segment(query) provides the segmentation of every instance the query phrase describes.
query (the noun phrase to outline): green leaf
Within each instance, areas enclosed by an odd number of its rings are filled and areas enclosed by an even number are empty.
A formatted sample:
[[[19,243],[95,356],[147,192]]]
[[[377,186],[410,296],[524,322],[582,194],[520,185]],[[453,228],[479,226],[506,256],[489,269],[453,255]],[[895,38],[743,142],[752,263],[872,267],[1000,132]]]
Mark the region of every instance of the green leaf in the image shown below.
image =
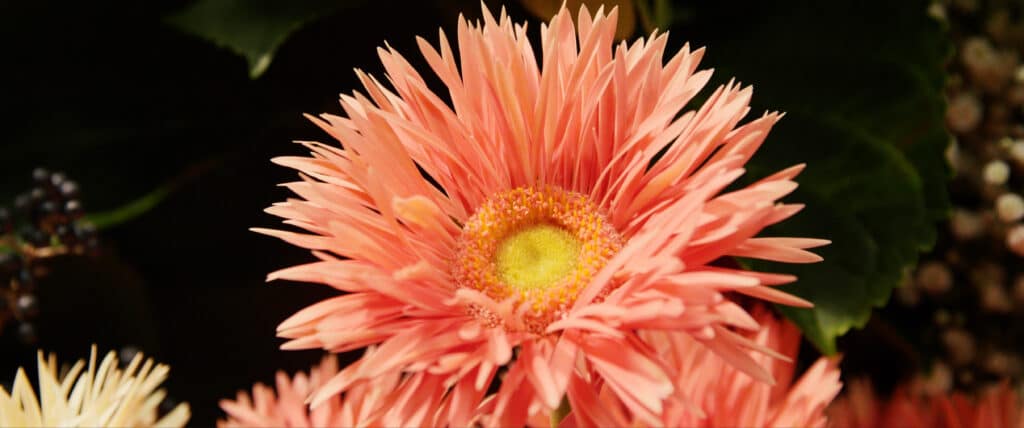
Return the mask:
[[[657,29],[662,29],[669,28],[674,20],[671,0],[636,0],[636,5],[637,11],[641,19],[644,31],[649,33]]]
[[[561,423],[568,415],[571,411],[571,405],[568,400],[564,395],[558,407],[551,413],[550,418],[550,427],[558,427]]]
[[[92,213],[86,216],[86,220],[101,230],[119,225],[132,220],[152,210],[183,185],[200,177],[222,163],[225,160],[221,157],[213,157],[194,163],[166,183],[131,201],[110,210]]]
[[[169,17],[168,22],[181,30],[204,38],[220,46],[225,47],[244,57],[248,61],[250,78],[258,78],[270,64],[276,51],[289,35],[311,21],[358,2],[358,0],[198,0],[183,11]]]
[[[784,289],[814,302],[814,309],[781,308],[824,353],[835,353],[835,338],[866,323],[873,308],[884,305],[905,270],[916,262],[919,252],[931,248],[936,238],[935,223],[949,212],[946,181],[950,173],[943,154],[950,138],[943,126],[944,63],[952,49],[941,25],[926,14],[927,1],[878,1],[798,2],[746,5],[742,15],[724,5],[712,3],[686,6],[692,20],[679,26],[686,38],[709,47],[705,63],[715,67],[718,78],[733,76],[754,86],[754,112],[777,109],[787,113],[749,166],[750,180],[798,163],[807,163],[807,170],[797,178],[802,187],[787,200],[807,204],[805,211],[766,232],[764,236],[799,236],[831,239],[834,244],[816,251],[826,259],[822,263],[796,266],[762,262],[751,263],[758,269],[795,273],[801,279]]]
[[[104,229],[118,225],[129,221],[149,211],[154,208],[171,194],[171,186],[163,186],[152,191],[143,196],[124,205],[111,210],[88,215],[85,219],[99,229]]]

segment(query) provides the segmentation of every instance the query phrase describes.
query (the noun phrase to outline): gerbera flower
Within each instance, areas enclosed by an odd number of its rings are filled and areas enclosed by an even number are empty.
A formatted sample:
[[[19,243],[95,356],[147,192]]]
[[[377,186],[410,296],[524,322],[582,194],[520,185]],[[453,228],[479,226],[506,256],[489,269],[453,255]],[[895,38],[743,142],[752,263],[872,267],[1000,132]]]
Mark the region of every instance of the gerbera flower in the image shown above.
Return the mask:
[[[794,361],[799,350],[800,332],[793,324],[776,318],[766,310],[759,310],[753,316],[761,325],[760,331],[744,335],[776,353],[771,355],[751,353],[750,358],[770,368],[777,383],[772,385],[755,380],[685,334],[677,332],[641,332],[647,342],[652,344],[658,354],[666,356],[673,370],[674,386],[688,396],[703,413],[684,408],[667,408],[657,426],[712,427],[824,427],[826,422],[825,409],[841,390],[840,373],[835,358],[820,358],[794,383]],[[647,426],[607,387],[599,382],[589,382],[581,375],[570,380],[569,398],[572,410],[561,426]]]
[[[283,427],[294,428],[317,427],[405,426],[441,426],[439,409],[444,388],[441,376],[421,372],[402,377],[397,373],[386,374],[369,381],[363,381],[350,388],[344,396],[333,396],[314,409],[310,409],[306,401],[310,394],[338,373],[337,359],[332,356],[324,358],[320,364],[312,368],[308,375],[301,372],[290,378],[284,371],[277,373],[275,389],[258,383],[253,387],[251,395],[240,391],[235,400],[221,400],[220,405],[227,415],[227,419],[218,421],[218,428],[265,427]],[[366,358],[373,358],[372,352],[367,352]]]
[[[19,368],[11,392],[0,388],[0,426],[9,427],[184,427],[190,416],[189,405],[182,403],[158,420],[158,407],[166,395],[165,391],[158,388],[169,372],[168,366],[154,363],[152,359],[143,360],[143,355],[139,352],[126,367],[120,369],[114,352],[108,352],[97,366],[97,348],[93,345],[87,367],[84,360],[79,360],[59,377],[56,355],[51,354],[45,360],[41,351],[38,355],[38,394],[33,388],[23,368]]]
[[[1024,428],[1024,408],[1018,395],[1005,382],[982,391],[975,398],[959,391],[949,394],[927,394],[914,385],[902,385],[887,399],[877,396],[869,382],[862,380],[851,382],[844,394],[828,410],[830,428],[971,428],[993,427]]]
[[[514,25],[504,13],[496,20],[485,8],[482,25],[459,19],[458,59],[441,31],[439,51],[421,38],[420,50],[446,89],[449,103],[428,89],[425,79],[392,48],[378,50],[392,88],[357,70],[367,93],[341,96],[345,117],[326,114],[312,120],[343,145],[304,142],[314,156],[277,158],[274,162],[300,170],[302,181],[285,185],[301,197],[271,206],[267,211],[311,233],[255,229],[313,251],[320,261],[275,272],[269,278],[324,283],[346,293],[300,311],[279,326],[285,349],[321,348],[338,353],[379,343],[379,358],[365,358],[347,367],[313,393],[313,407],[363,380],[400,372],[442,373],[454,392],[449,423],[464,426],[499,366],[509,370],[493,403],[499,425],[520,425],[527,416],[559,406],[578,357],[641,419],[656,424],[668,400],[682,400],[665,368],[666,363],[636,331],[659,330],[685,333],[762,382],[772,376],[743,350],[760,347],[731,329],[758,329],[758,323],[723,294],[733,292],[790,305],[810,304],[772,288],[795,277],[713,266],[715,259],[734,256],[801,263],[821,260],[804,249],[828,243],[817,239],[754,237],[765,227],[794,215],[802,206],[776,203],[797,186],[792,180],[803,167],[794,166],[741,189],[723,193],[744,172],[743,167],[781,115],[770,112],[741,126],[752,91],[732,82],[714,91],[697,111],[682,110],[708,80],[711,72],[695,70],[704,50],[683,49],[663,63],[668,37],[657,34],[629,45],[614,45],[616,14],[581,10],[575,25],[564,7],[541,31],[540,62],[527,38],[525,25]]]

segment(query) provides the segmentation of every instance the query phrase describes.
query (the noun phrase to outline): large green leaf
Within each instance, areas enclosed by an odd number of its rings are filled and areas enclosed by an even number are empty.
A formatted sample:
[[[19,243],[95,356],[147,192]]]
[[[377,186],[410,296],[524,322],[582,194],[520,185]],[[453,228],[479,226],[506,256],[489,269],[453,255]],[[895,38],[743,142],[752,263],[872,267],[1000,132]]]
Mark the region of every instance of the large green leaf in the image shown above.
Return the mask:
[[[751,179],[803,161],[809,166],[799,178],[801,187],[789,200],[808,204],[806,211],[769,231],[766,235],[821,237],[833,240],[833,244],[819,251],[826,259],[820,264],[794,266],[755,262],[757,268],[795,273],[801,279],[786,289],[815,303],[814,309],[783,308],[783,312],[800,326],[810,340],[826,353],[835,352],[835,338],[867,321],[873,308],[884,304],[906,268],[916,262],[919,253],[935,244],[935,224],[950,208],[945,186],[949,171],[942,154],[950,139],[943,126],[943,101],[944,63],[952,49],[941,25],[926,14],[927,1],[872,1],[745,3],[742,13],[719,3],[681,5],[693,21],[681,23],[677,29],[696,44],[708,45],[707,63],[715,67],[718,78],[733,76],[753,85],[755,109],[776,109],[788,112],[750,165]]]
[[[183,11],[168,18],[171,24],[186,32],[202,37],[245,57],[249,66],[250,77],[255,78],[260,76],[270,64],[276,51],[289,35],[310,21],[336,11],[343,6],[354,4],[359,0],[198,0]]]

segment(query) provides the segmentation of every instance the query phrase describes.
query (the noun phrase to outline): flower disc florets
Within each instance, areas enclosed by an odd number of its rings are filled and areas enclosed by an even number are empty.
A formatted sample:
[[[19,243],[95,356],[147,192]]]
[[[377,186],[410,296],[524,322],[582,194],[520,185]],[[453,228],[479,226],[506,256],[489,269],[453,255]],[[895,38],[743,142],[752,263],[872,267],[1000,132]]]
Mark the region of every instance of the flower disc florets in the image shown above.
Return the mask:
[[[520,306],[528,331],[539,332],[560,312],[573,303],[578,293],[622,246],[622,238],[598,209],[583,195],[551,186],[518,188],[495,195],[478,208],[464,226],[452,268],[457,285],[478,290],[497,300],[515,298]],[[494,315],[482,310],[474,309],[475,314],[486,319],[489,325],[496,326],[499,322]]]

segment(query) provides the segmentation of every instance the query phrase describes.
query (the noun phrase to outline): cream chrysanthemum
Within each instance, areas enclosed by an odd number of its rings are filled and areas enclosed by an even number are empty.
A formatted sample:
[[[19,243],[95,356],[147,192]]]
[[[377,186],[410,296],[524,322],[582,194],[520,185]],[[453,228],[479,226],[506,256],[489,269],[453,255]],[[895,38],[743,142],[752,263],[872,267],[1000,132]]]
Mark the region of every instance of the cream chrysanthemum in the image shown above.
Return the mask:
[[[33,388],[23,368],[19,368],[11,392],[0,387],[0,426],[7,427],[184,427],[190,416],[189,406],[184,402],[158,420],[158,408],[167,393],[158,388],[169,372],[169,366],[154,363],[152,359],[143,360],[143,355],[138,353],[126,367],[120,369],[114,352],[108,352],[97,366],[97,351],[94,345],[87,366],[84,360],[77,361],[63,376],[59,376],[56,355],[50,354],[46,359],[40,350],[38,357],[38,393]]]

